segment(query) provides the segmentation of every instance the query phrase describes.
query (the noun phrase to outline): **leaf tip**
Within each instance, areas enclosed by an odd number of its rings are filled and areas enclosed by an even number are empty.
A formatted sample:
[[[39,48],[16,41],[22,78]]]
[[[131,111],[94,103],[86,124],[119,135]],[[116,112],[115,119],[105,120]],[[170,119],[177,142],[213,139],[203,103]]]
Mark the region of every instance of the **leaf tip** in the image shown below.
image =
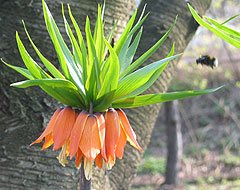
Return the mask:
[[[147,6],[147,3],[145,3],[143,9],[144,11]]]
[[[0,58],[0,62],[4,63],[6,66],[7,63],[2,59],[4,58]]]
[[[69,13],[70,16],[71,14],[71,9],[69,4],[67,4],[68,9]]]

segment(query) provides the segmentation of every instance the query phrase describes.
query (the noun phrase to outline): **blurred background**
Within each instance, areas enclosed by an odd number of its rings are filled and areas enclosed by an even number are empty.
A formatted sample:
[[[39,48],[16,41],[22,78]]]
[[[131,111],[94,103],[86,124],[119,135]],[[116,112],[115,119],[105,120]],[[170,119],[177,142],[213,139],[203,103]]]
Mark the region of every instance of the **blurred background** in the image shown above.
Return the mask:
[[[240,82],[240,51],[203,27],[199,27],[194,37],[186,50],[180,62],[177,67],[177,71],[171,83],[169,91],[180,90],[214,88],[218,86],[225,85],[220,91],[207,95],[180,100],[175,106],[177,110],[179,117],[178,121],[181,127],[182,137],[182,153],[178,175],[178,185],[160,185],[166,182],[164,177],[166,172],[167,154],[167,149],[166,120],[167,116],[166,105],[160,111],[158,120],[153,131],[150,143],[138,171],[138,174],[133,183],[132,190],[174,189],[195,190],[240,190]],[[213,0],[206,16],[218,21],[221,23],[233,16],[240,13],[240,0]],[[209,67],[196,64],[196,60],[201,55],[206,55],[213,56],[218,59],[219,66],[213,69]],[[236,17],[226,25],[238,31],[239,31],[240,21],[240,17]]]

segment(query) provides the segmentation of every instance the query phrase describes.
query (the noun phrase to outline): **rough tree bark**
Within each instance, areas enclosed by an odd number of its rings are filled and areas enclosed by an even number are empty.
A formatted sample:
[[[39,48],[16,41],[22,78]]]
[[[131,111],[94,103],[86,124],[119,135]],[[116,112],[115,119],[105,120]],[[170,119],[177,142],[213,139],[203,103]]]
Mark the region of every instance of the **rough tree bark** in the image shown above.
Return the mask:
[[[171,26],[175,19],[176,15],[178,15],[177,23],[167,40],[149,60],[146,64],[164,58],[169,52],[174,41],[176,43],[175,53],[182,53],[197,30],[198,25],[192,17],[189,11],[185,0],[142,0],[138,9],[141,10],[147,2],[146,12],[151,12],[147,19],[143,24],[144,28],[139,48],[137,54],[139,55],[147,50],[163,36]],[[143,154],[133,148],[127,146],[123,160],[117,162],[110,176],[111,187],[115,190],[127,190],[136,174],[137,168]],[[140,108],[125,110],[138,137],[138,140],[145,150],[150,140],[151,133],[159,111],[161,104],[155,104],[157,105],[145,106]],[[167,67],[161,76],[148,91],[147,93],[157,93],[166,91],[173,75],[179,59],[174,59]],[[210,5],[211,0],[192,0],[191,3],[193,7],[197,10],[200,15],[203,15]]]
[[[1,100],[0,105],[0,184],[1,190],[10,189],[22,189],[26,190],[31,189],[78,189],[78,173],[71,164],[64,168],[60,166],[55,158],[58,154],[50,150],[42,151],[36,146],[30,148],[28,145],[41,133],[51,114],[56,108],[60,106],[57,102],[48,97],[36,88],[29,88],[24,90],[9,88],[10,83],[23,79],[20,75],[0,64],[0,96]],[[3,0],[0,3],[0,56],[9,63],[22,66],[22,63],[16,47],[14,36],[15,31],[18,30],[24,43],[29,44],[26,39],[21,23],[21,19],[24,19],[31,36],[45,56],[57,64],[56,56],[49,40],[47,33],[42,30],[44,24],[43,20],[40,0],[13,0],[9,1]],[[166,56],[173,42],[176,41],[176,52],[183,52],[194,33],[197,28],[197,25],[192,18],[185,4],[185,0],[151,0],[142,1],[141,8],[147,1],[148,5],[147,11],[152,11],[146,23],[145,21],[145,26],[139,53],[147,49],[152,45],[169,29],[175,18],[178,13],[179,18],[175,29],[170,36],[167,42],[152,57],[150,61],[157,60]],[[113,189],[124,190],[128,189],[137,170],[137,166],[143,154],[127,146],[123,160],[117,162],[112,171],[107,173],[103,170],[94,170],[94,176],[99,176],[99,178],[93,177],[93,189]],[[154,105],[132,110],[127,110],[127,114],[139,138],[138,140],[145,150],[147,147],[160,105]],[[114,19],[121,18],[119,33],[121,31],[121,27],[125,25],[132,11],[132,0],[107,1],[106,20],[107,18],[106,26],[110,26]],[[87,13],[91,18],[96,16],[96,1],[73,0],[69,1],[66,0],[62,3],[69,3],[80,24],[83,24]],[[168,85],[174,70],[177,60],[175,60],[167,69],[160,79],[148,92],[157,92],[166,91]],[[62,23],[59,25],[62,29],[63,24],[61,15],[60,2],[57,0],[47,1],[57,23]],[[211,0],[197,0],[192,3],[201,15],[206,10]],[[27,45],[27,49],[32,53],[32,49]]]
[[[21,75],[1,64],[0,65],[0,131],[0,190],[13,189],[19,190],[46,189],[54,190],[65,189],[78,189],[79,172],[73,166],[73,161],[68,167],[64,168],[59,164],[56,158],[58,152],[54,152],[50,150],[41,151],[40,146],[35,146],[29,147],[29,144],[40,135],[51,115],[56,109],[62,105],[58,103],[36,87],[25,89],[18,89],[9,87],[9,84],[24,79]],[[46,30],[42,10],[41,0],[14,0],[8,1],[4,0],[0,0],[0,55],[7,63],[23,67],[24,65],[18,52],[15,37],[15,31],[17,30],[26,47],[30,54],[35,58],[37,57],[26,36],[21,21],[23,19],[32,38],[44,55],[57,65],[59,65],[54,49]],[[73,14],[78,22],[82,27],[84,33],[86,14],[91,18],[91,24],[95,23],[97,12],[97,0],[61,0],[46,0],[47,3],[59,27],[64,30],[63,20],[61,14],[61,1],[65,4],[69,3],[71,7]],[[105,24],[108,30],[119,17],[121,18],[118,25],[118,33],[122,32],[123,28],[126,24],[132,12],[133,0],[120,0],[118,1],[109,1],[106,6],[105,16]],[[107,189],[100,185],[106,185],[108,178],[102,178],[100,182],[96,183],[100,189]]]

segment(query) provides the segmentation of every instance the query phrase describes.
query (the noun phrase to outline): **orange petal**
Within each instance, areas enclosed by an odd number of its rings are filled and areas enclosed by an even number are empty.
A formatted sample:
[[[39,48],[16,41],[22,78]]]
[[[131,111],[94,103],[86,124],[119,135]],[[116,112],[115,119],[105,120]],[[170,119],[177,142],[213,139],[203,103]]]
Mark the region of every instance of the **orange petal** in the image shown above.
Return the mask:
[[[106,132],[105,127],[105,120],[103,114],[99,113],[95,113],[96,119],[97,117],[97,122],[99,129],[100,133],[101,149],[101,154],[104,159],[107,160],[106,156],[105,147],[105,130]]]
[[[120,118],[121,124],[122,122],[123,129],[126,135],[127,135],[127,139],[130,143],[133,146],[141,151],[143,151],[143,150],[139,145],[136,139],[136,135],[132,128],[131,127],[126,115],[125,114],[121,109],[118,109],[117,112]]]
[[[81,151],[79,147],[78,150],[76,154],[76,160],[75,158],[76,168],[80,168],[81,167],[81,163],[83,155],[82,151]]]
[[[93,115],[89,115],[85,124],[81,139],[79,145],[80,148],[83,153],[88,160],[94,160],[99,153],[100,153],[101,147],[100,134],[97,123],[97,118]]]
[[[45,137],[51,133],[52,133],[54,127],[57,119],[61,110],[59,109],[57,109],[51,118],[47,126],[44,131],[39,138],[32,143],[31,142],[30,146],[36,143],[40,143],[43,139]]]
[[[53,144],[53,142],[52,133],[48,134],[45,138],[45,142],[43,146],[42,147],[43,150],[47,148]]]
[[[107,160],[111,159],[110,158],[111,156],[114,160],[115,158],[115,149],[120,135],[120,131],[119,118],[117,112],[113,109],[112,108],[108,110],[105,115],[105,121],[106,129],[105,144]]]
[[[106,147],[105,142],[104,140],[103,146],[101,150],[101,154],[104,160],[107,161],[106,151]]]
[[[98,154],[96,158],[95,159],[96,165],[97,165],[99,169],[101,169],[103,165],[103,159],[101,155],[102,154]]]
[[[75,111],[73,110],[69,107],[65,108],[61,111],[57,120],[55,124],[55,126],[53,130],[53,137],[54,143],[53,150],[56,150],[63,146],[63,145],[65,142],[69,137],[73,126],[75,122]]]
[[[117,145],[115,155],[116,153],[116,157],[119,157],[117,158],[122,159],[124,151],[124,147],[125,147],[127,141],[127,137],[125,133],[122,128],[122,126],[121,124],[120,131],[120,135]]]
[[[97,122],[98,128],[100,132],[100,138],[101,144],[101,148],[103,147],[103,143],[105,139],[105,120],[103,114],[99,113],[95,113],[94,115],[97,119]]]
[[[70,138],[70,159],[75,155],[77,151],[79,146],[80,138],[81,138],[84,127],[89,114],[85,111],[82,111],[78,116],[72,129],[71,135]]]

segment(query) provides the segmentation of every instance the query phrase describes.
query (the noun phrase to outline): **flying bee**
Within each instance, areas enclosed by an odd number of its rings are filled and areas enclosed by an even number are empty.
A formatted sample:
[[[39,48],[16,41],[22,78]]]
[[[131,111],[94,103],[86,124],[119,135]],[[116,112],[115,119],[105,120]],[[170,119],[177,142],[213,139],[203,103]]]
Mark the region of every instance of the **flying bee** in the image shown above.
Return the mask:
[[[215,57],[207,55],[203,55],[205,56],[200,56],[197,60],[196,58],[196,63],[199,64],[205,65],[211,67],[213,70],[213,68],[218,66],[218,61]]]

